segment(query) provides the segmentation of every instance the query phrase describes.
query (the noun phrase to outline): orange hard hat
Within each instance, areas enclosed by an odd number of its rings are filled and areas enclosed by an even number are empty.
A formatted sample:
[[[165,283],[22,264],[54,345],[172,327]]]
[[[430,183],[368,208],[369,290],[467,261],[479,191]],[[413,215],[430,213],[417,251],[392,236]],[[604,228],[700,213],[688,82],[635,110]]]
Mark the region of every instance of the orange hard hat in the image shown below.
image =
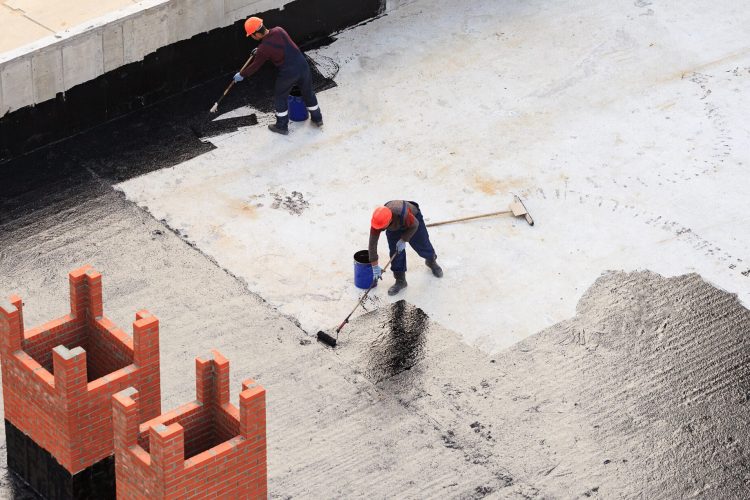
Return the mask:
[[[384,228],[388,227],[392,219],[392,213],[390,209],[384,206],[380,206],[374,209],[372,216],[371,223],[372,228],[379,230],[386,229]]]
[[[263,20],[258,17],[251,17],[246,20],[244,25],[247,36],[250,36],[258,31],[263,25]]]

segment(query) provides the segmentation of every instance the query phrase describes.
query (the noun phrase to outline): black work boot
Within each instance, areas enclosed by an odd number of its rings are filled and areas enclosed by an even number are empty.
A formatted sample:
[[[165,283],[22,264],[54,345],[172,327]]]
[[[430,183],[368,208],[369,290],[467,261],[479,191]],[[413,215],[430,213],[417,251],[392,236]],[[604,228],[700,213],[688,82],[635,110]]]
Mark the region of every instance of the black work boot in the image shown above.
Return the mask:
[[[288,128],[282,128],[280,127],[276,124],[272,124],[267,127],[273,132],[278,133],[284,135],[288,135]]]
[[[439,278],[443,276],[443,271],[441,267],[437,264],[436,259],[430,260],[425,259],[425,264],[431,269],[434,276]]]
[[[318,108],[316,104],[316,109],[310,111],[311,122],[319,128],[323,127],[323,121],[322,114],[319,107]]]
[[[268,126],[269,130],[273,132],[278,133],[283,135],[287,135],[289,133],[288,128],[289,119],[288,115],[281,116],[277,115],[276,118],[276,123]]]
[[[396,277],[396,281],[388,290],[388,294],[392,296],[398,294],[403,288],[407,287],[407,283],[405,279],[405,272],[393,272],[395,279]]]

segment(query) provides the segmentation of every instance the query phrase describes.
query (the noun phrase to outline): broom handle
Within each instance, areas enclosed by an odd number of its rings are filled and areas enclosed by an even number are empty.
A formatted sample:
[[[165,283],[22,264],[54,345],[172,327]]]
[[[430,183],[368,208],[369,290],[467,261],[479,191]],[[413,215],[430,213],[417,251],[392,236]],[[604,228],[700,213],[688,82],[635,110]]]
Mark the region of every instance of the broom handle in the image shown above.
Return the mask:
[[[344,326],[348,322],[350,317],[356,310],[364,301],[370,292],[376,284],[376,282],[374,279],[372,284],[364,294],[354,308],[339,326],[336,330],[337,335]],[[389,260],[383,268],[383,272],[385,272],[398,253],[397,251]]]
[[[226,96],[235,84],[236,83],[233,79],[217,102],[217,104]],[[250,64],[254,57],[254,54],[251,54],[251,55],[246,62],[239,71],[240,72],[241,72]]]
[[[476,219],[511,213],[511,210],[502,211],[473,216],[449,220],[426,224],[426,227],[432,227],[454,223],[459,222]]]

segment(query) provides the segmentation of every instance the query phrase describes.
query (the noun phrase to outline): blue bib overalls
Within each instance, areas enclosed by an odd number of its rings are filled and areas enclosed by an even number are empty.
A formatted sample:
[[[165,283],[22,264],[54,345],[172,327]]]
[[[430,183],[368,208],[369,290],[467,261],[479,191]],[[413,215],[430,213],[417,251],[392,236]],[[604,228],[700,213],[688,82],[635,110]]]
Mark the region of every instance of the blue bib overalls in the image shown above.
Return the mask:
[[[436,259],[436,253],[430,241],[426,226],[418,204],[413,201],[408,201],[417,208],[417,213],[413,215],[419,220],[419,226],[416,232],[409,241],[410,246],[415,250],[420,257],[430,261]],[[396,252],[396,243],[405,231],[405,229],[391,231],[386,229],[386,236],[389,244],[390,256]],[[406,253],[402,252],[393,259],[391,269],[394,273],[403,272],[407,271],[406,258]],[[406,223],[406,213],[407,205],[404,203],[400,217],[403,227]]]
[[[274,103],[277,120],[276,126],[284,130],[288,129],[288,96],[293,86],[297,85],[313,121],[318,122],[322,121],[322,117],[315,94],[312,88],[312,77],[310,68],[302,52],[285,40],[283,45],[267,42],[272,47],[283,49],[284,53],[284,63],[280,66],[274,89]]]

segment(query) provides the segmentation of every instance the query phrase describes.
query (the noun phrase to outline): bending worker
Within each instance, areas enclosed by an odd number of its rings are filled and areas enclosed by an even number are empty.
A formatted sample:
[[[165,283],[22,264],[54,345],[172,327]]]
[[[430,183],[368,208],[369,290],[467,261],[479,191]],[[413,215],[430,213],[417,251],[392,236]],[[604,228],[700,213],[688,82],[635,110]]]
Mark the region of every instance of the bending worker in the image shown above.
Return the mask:
[[[279,69],[274,90],[274,103],[276,115],[276,123],[268,126],[270,130],[284,135],[288,134],[288,96],[293,86],[297,85],[301,91],[303,99],[310,113],[312,122],[320,128],[323,124],[322,117],[316,96],[312,88],[312,77],[310,68],[307,61],[298,47],[282,27],[274,27],[269,30],[264,27],[262,19],[255,17],[249,17],[245,23],[246,35],[261,43],[254,51],[254,57],[250,65],[243,69],[234,76],[234,81],[239,82],[255,73],[268,59]]]
[[[381,233],[385,229],[391,255],[398,254],[392,261],[392,269],[396,282],[388,291],[388,295],[395,295],[402,289],[406,287],[405,273],[407,269],[405,249],[408,242],[419,256],[425,259],[425,263],[432,271],[433,275],[439,278],[443,276],[443,271],[436,261],[436,254],[432,245],[418,204],[412,201],[397,200],[388,202],[383,206],[377,207],[372,214],[370,235],[368,248],[370,261],[372,266],[374,279],[379,279],[382,273],[382,269],[378,264],[377,244]]]

